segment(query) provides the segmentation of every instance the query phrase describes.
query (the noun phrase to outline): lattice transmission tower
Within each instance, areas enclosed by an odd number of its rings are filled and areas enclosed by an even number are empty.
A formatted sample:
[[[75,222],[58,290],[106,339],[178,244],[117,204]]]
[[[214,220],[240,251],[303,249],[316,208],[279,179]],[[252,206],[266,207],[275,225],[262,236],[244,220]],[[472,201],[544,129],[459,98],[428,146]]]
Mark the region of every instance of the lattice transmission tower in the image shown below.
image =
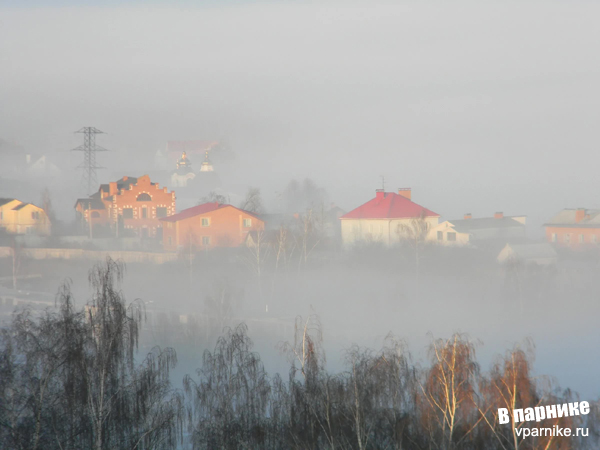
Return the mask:
[[[91,195],[98,185],[96,170],[104,167],[96,165],[96,152],[102,151],[106,151],[108,150],[100,146],[96,145],[96,134],[102,134],[105,133],[93,127],[84,127],[74,133],[80,133],[84,134],[84,144],[71,150],[84,152],[84,161],[77,167],[83,169],[82,184],[82,189],[86,189],[87,196]]]

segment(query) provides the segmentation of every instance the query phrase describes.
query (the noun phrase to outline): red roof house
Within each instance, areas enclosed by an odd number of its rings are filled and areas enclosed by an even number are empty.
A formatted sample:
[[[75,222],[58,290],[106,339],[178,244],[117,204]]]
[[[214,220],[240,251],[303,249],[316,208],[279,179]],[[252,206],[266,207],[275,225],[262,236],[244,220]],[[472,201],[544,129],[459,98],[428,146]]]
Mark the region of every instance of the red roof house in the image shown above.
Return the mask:
[[[205,249],[216,247],[232,247],[241,245],[245,240],[249,231],[264,230],[264,222],[253,213],[240,209],[228,204],[223,204],[216,202],[208,202],[182,211],[177,214],[162,218],[163,226],[163,248],[168,251],[175,251],[182,248]]]
[[[377,190],[375,198],[369,201],[340,217],[342,233],[342,240],[344,244],[352,244],[359,241],[378,241],[388,245],[399,241],[402,237],[399,231],[403,225],[409,226],[413,220],[423,220],[430,227],[437,226],[440,215],[412,201],[410,188],[402,188],[396,193]]]

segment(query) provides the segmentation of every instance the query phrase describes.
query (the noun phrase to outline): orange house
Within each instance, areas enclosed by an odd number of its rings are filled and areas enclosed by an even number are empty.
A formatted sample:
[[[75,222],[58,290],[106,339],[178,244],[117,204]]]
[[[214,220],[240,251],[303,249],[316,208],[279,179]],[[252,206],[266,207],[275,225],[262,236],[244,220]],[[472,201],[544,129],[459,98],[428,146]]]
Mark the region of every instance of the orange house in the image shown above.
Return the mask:
[[[245,240],[249,231],[264,229],[264,222],[254,214],[227,204],[220,204],[216,202],[209,202],[184,210],[177,214],[161,219],[163,226],[163,248],[167,251],[175,251],[182,248],[207,249],[217,247],[233,247],[240,246]]]
[[[587,248],[600,244],[600,210],[596,209],[591,209],[579,208],[577,209],[564,209],[553,217],[548,223],[544,224],[546,233],[546,237],[549,242],[561,247],[569,247],[573,249],[580,249]]]
[[[78,199],[74,208],[82,218],[88,226],[91,220],[91,225],[108,225],[116,231],[118,223],[121,228],[133,230],[136,234],[142,237],[160,237],[162,231],[160,219],[175,213],[175,192],[168,192],[166,187],[160,188],[159,184],[151,182],[148,174],[140,177],[129,177],[125,176],[120,180],[106,184],[102,184],[97,192],[88,198]]]

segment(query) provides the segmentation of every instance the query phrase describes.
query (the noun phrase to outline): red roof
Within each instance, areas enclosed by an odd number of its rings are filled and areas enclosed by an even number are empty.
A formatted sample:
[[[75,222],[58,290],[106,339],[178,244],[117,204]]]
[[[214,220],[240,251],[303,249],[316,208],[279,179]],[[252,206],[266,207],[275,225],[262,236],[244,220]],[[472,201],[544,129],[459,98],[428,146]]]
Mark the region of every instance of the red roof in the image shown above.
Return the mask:
[[[186,219],[192,217],[204,214],[215,210],[224,208],[229,207],[236,209],[252,216],[258,218],[255,214],[235,207],[229,204],[221,204],[217,202],[209,202],[192,207],[184,210],[177,214],[166,217],[159,219],[162,221],[171,222],[175,222]]]
[[[419,218],[422,214],[426,217],[440,217],[438,214],[413,202],[404,196],[390,192],[377,192],[376,197],[355,209],[340,217],[340,219],[391,219],[414,218]]]

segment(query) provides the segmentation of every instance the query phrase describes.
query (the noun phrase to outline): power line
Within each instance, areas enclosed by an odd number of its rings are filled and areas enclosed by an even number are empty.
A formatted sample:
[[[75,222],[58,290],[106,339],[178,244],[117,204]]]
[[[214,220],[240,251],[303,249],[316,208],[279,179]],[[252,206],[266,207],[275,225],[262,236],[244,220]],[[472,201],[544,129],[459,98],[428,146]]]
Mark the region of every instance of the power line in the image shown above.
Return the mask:
[[[77,167],[83,169],[82,184],[82,189],[87,189],[87,196],[91,195],[98,184],[96,169],[102,169],[103,167],[96,165],[96,152],[101,151],[106,151],[108,150],[100,146],[96,145],[96,134],[103,134],[103,132],[93,127],[84,127],[74,133],[80,133],[84,134],[84,144],[71,150],[84,152],[84,161]]]

